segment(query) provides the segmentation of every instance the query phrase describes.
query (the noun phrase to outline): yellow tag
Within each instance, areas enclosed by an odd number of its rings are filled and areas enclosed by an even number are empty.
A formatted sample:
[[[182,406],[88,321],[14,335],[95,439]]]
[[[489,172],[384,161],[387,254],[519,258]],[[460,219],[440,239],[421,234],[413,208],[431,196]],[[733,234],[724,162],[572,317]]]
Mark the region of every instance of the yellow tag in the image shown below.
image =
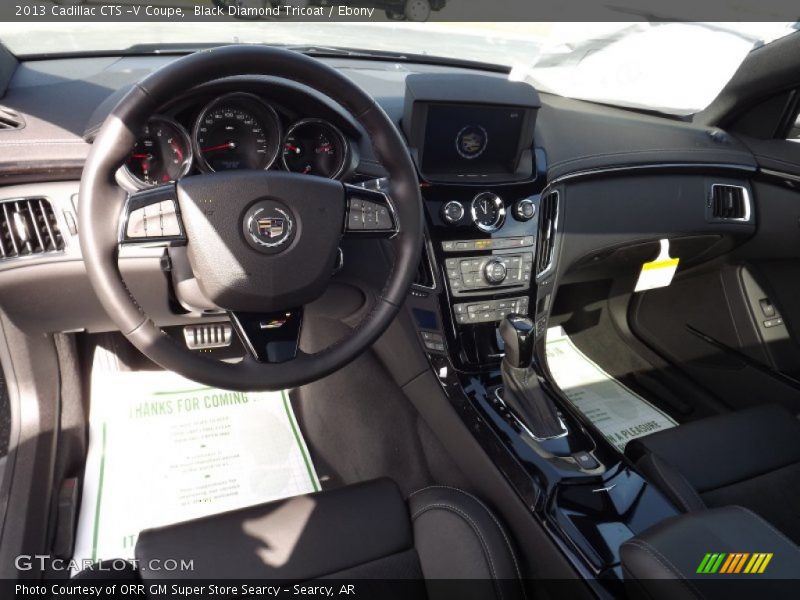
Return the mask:
[[[660,240],[661,248],[659,256],[654,261],[643,264],[634,292],[638,292],[663,287],[669,286],[677,269],[679,262],[679,258],[670,258],[669,253],[669,241],[665,239]]]
[[[656,261],[648,263],[644,263],[642,269],[644,270],[665,269],[663,268],[677,267],[679,260],[678,258],[671,258],[667,260]]]

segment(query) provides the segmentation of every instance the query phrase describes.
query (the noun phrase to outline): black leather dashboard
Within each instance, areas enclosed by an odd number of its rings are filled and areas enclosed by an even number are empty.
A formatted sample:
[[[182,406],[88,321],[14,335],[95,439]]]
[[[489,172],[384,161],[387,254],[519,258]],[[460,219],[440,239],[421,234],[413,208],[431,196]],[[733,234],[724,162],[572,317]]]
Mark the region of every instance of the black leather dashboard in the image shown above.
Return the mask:
[[[546,162],[536,185],[557,187],[565,198],[568,229],[575,232],[562,242],[567,260],[558,275],[590,256],[620,245],[652,241],[659,236],[711,236],[710,241],[749,235],[754,229],[754,221],[732,225],[708,224],[703,209],[708,183],[718,177],[744,186],[758,166],[751,150],[723,131],[678,120],[540,93],[541,105],[533,138],[538,160]],[[74,219],[77,183],[93,135],[120,95],[132,84],[174,58],[165,56],[52,59],[20,63],[0,104],[22,113],[27,126],[18,130],[0,131],[0,179],[6,187],[0,190],[0,200],[32,193],[51,197],[66,235],[66,252],[26,261],[0,261],[0,302],[13,313],[17,308],[22,321],[42,313],[14,300],[21,286],[40,296],[53,272],[48,266],[69,260],[74,266],[58,275],[73,282],[75,292],[86,292],[76,235],[67,221]],[[353,182],[379,178],[385,174],[363,132],[342,110],[314,90],[295,83],[262,77],[222,81],[208,89],[190,92],[174,100],[175,111],[195,97],[209,97],[222,90],[254,91],[307,115],[313,112],[335,123],[351,139],[357,159],[346,176]],[[405,80],[410,73],[448,74],[472,72],[455,67],[337,58],[325,60],[372,95],[399,128],[403,117]],[[106,328],[105,318],[87,319],[87,313],[96,309],[86,305],[72,314],[68,306],[43,327],[52,331],[86,327]],[[142,303],[152,305],[156,317],[171,323],[183,321],[168,311],[162,296],[159,300],[143,298]],[[143,287],[143,295],[164,293],[164,274],[156,272]],[[142,249],[132,260],[144,260],[155,269],[159,258]],[[645,210],[641,202],[658,197],[658,211]],[[503,73],[483,73],[501,80],[508,76]],[[733,243],[718,245],[721,252]]]
[[[24,130],[4,132],[0,141],[0,171],[7,172],[26,163],[78,162],[88,154],[88,144],[85,140],[100,124],[121,92],[137,80],[168,62],[170,57],[94,58],[32,61],[20,64],[2,101],[3,105],[24,113],[27,124]],[[537,125],[537,145],[546,148],[550,158],[548,176],[553,179],[580,170],[660,163],[728,164],[754,167],[755,161],[749,150],[730,136],[715,133],[714,129],[542,93],[541,117]],[[336,59],[327,61],[351,78],[373,96],[397,124],[402,117],[406,75],[412,72],[452,73],[455,68]],[[371,155],[368,148],[362,148],[364,159],[369,162]]]

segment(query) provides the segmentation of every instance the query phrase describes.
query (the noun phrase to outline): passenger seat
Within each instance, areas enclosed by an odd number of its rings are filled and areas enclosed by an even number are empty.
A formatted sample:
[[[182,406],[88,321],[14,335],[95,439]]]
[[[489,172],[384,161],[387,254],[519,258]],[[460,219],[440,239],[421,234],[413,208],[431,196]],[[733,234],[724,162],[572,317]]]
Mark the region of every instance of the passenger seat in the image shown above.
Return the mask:
[[[625,454],[648,480],[659,488],[680,509],[687,512],[731,505],[743,506],[760,515],[796,543],[800,544],[800,421],[785,408],[775,405],[765,405],[689,423],[633,440],[626,447]]]
[[[417,491],[404,501],[396,482],[384,478],[306,495],[302,495],[144,531],[139,536],[135,550],[138,569],[122,560],[96,564],[76,575],[75,579],[88,580],[107,579],[112,564],[122,563],[127,569],[114,575],[119,579],[148,582],[183,579],[191,582],[211,578],[221,581],[235,580],[277,585],[331,583],[335,580],[379,580],[361,585],[379,598],[451,598],[458,579],[457,596],[462,600],[526,600],[526,590],[510,538],[495,515],[480,500],[461,490],[443,486],[433,486]],[[192,566],[187,570],[152,570],[147,567],[165,565],[177,557]],[[436,580],[449,581],[448,585],[436,584]]]

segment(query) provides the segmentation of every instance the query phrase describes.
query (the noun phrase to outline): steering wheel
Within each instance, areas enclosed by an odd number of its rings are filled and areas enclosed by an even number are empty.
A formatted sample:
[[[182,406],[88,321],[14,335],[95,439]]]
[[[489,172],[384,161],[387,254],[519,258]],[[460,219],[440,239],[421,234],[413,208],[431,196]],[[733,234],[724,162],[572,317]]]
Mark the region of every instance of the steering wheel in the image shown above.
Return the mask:
[[[367,348],[386,330],[404,301],[416,271],[423,242],[423,209],[415,170],[400,133],[375,101],[346,77],[320,61],[292,51],[260,46],[228,46],[191,54],[166,65],[135,85],[118,103],[100,129],[82,173],[79,210],[80,244],[89,279],[104,309],[126,337],[145,355],[161,366],[203,384],[235,390],[279,390],[314,381],[344,366]],[[309,85],[337,102],[362,125],[389,177],[388,193],[372,191],[316,176],[274,171],[229,171],[187,177],[177,182],[128,195],[117,185],[114,175],[127,158],[141,129],[160,106],[195,86],[222,78],[245,75],[272,75]],[[189,264],[203,293],[217,306],[226,310],[248,353],[240,363],[221,362],[190,350],[160,329],[141,309],[124,283],[117,261],[121,244],[185,245]],[[297,348],[304,305],[322,296],[335,270],[340,240],[348,236],[378,236],[392,240],[394,266],[371,311],[348,337],[317,353],[307,354]]]

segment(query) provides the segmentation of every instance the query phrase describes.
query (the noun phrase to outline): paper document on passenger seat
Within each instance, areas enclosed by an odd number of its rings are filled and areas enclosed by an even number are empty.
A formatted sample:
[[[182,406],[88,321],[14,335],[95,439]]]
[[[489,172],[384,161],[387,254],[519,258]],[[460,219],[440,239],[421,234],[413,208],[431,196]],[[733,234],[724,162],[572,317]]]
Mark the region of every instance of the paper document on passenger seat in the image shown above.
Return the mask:
[[[627,443],[633,439],[677,425],[671,418],[620,383],[582,353],[560,327],[548,329],[546,348],[549,369],[559,387],[577,409],[581,411],[606,437],[618,450],[623,451]]]
[[[142,529],[173,523],[318,490],[319,482],[286,393],[233,392],[206,387],[169,372],[95,372],[90,415],[90,441],[74,557],[77,561],[133,558],[137,536]]]

